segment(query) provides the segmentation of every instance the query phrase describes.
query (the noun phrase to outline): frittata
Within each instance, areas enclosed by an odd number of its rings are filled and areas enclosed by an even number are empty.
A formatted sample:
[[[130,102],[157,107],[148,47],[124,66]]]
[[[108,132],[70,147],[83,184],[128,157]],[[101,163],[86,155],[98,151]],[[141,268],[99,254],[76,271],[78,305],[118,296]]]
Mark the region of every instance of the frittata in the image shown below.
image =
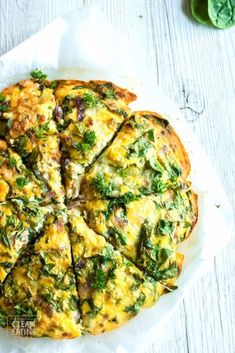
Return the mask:
[[[64,172],[66,195],[68,199],[75,199],[79,194],[79,188],[81,176],[84,172],[84,168],[90,165],[97,155],[106,147],[125,118],[129,115],[130,111],[127,104],[137,97],[126,90],[120,88],[109,82],[97,81],[84,82],[82,81],[59,81],[58,85],[55,91],[56,98],[59,105],[56,109],[55,119],[56,119],[58,128],[61,132],[61,136],[63,157],[62,165]]]
[[[96,335],[119,327],[138,314],[141,310],[154,304],[161,295],[177,288],[176,281],[182,268],[184,256],[178,252],[178,245],[189,237],[197,221],[198,213],[197,196],[193,191],[189,180],[190,164],[187,154],[179,138],[167,120],[156,113],[144,111],[132,112],[129,105],[137,98],[135,94],[106,81],[47,80],[47,75],[37,69],[31,72],[32,78],[20,82],[0,92],[0,326],[10,329],[13,334],[32,337],[75,338],[87,333]]]
[[[32,318],[34,325],[31,334],[34,337],[48,336],[55,338],[70,338],[79,337],[81,333],[80,320],[80,316],[78,308],[78,300],[72,264],[70,245],[67,229],[61,216],[52,214],[46,223],[45,229],[40,239],[36,242],[34,246],[30,247],[24,252],[14,268],[7,278],[1,288],[0,309],[0,321],[4,326],[8,326],[12,324],[12,320],[16,320],[19,316]]]

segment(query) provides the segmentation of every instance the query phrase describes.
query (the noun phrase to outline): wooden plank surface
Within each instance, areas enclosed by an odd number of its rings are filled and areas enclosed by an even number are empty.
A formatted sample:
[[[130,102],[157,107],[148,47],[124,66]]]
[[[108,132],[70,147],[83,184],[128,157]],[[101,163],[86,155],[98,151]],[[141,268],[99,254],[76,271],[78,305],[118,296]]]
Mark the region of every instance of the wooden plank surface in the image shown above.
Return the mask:
[[[102,0],[100,4],[112,24],[126,37],[134,40],[139,44],[139,49],[146,57],[146,66],[151,73],[153,78],[181,108],[187,121],[201,141],[213,164],[223,184],[235,211],[235,88],[235,28],[223,31],[208,28],[193,22],[189,14],[189,1],[171,0]],[[166,327],[163,336],[145,351],[149,353],[235,353],[235,345],[235,242],[233,233],[233,241],[216,257],[212,271],[195,285]],[[42,28],[55,18],[82,5],[92,1],[86,0],[0,0],[0,56]]]

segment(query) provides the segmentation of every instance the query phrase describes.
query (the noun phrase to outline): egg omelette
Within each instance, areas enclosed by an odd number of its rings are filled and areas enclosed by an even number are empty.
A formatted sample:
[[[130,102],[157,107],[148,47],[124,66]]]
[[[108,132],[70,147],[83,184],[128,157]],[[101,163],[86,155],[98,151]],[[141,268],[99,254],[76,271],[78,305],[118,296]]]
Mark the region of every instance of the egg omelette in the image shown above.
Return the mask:
[[[24,80],[4,89],[0,94],[0,326],[13,330],[17,320],[29,320],[31,329],[26,334],[19,330],[14,334],[36,337],[65,338],[75,338],[87,333],[94,335],[118,328],[135,316],[143,309],[154,304],[162,294],[176,289],[176,281],[182,268],[184,256],[178,252],[178,245],[188,238],[192,232],[198,217],[197,195],[193,191],[188,177],[190,170],[189,158],[181,141],[167,120],[156,113],[145,111],[133,112],[129,105],[137,98],[135,94],[108,81],[48,80],[46,74],[37,69],[31,72],[31,79]]]

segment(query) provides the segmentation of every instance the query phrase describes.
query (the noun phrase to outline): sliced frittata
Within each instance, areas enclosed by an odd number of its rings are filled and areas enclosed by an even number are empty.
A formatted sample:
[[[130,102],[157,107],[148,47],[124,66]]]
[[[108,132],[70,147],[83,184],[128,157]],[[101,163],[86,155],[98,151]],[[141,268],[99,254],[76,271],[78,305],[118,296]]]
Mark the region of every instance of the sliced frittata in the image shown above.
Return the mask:
[[[61,154],[59,148],[59,137],[53,116],[56,104],[53,90],[48,81],[36,80],[31,79],[19,82],[13,86],[7,88],[2,92],[1,96],[4,100],[5,108],[1,113],[0,119],[1,133],[7,140],[14,149],[23,159],[28,168],[34,171],[38,178],[42,179],[52,191],[48,196],[56,202],[61,203],[64,199],[64,190],[61,183],[60,166],[60,162]]]
[[[66,195],[68,199],[73,199],[77,197],[79,192],[80,179],[85,167],[89,166],[111,140],[125,118],[129,115],[130,111],[127,104],[136,99],[135,95],[123,89],[116,86],[110,82],[100,81],[88,81],[90,82],[64,80],[66,81],[59,81],[55,94],[58,106],[55,112],[55,118],[57,121],[57,126],[61,133],[61,137],[63,153],[62,165],[64,172]]]
[[[13,145],[14,149],[18,151],[23,157],[23,159],[28,168],[33,171],[36,177],[40,180],[48,187],[49,191],[46,196],[47,196],[47,201],[51,203],[58,203],[60,204],[64,202],[64,189],[62,185],[61,169],[60,162],[61,158],[59,134],[47,135],[41,135],[41,138],[37,136],[28,134],[21,137],[19,146],[17,140],[14,140]]]
[[[33,201],[40,199],[44,199],[48,191],[46,185],[38,180],[25,166],[22,161],[19,155],[12,150],[4,140],[0,140],[0,202],[14,198],[22,198]]]
[[[28,244],[34,241],[42,229],[46,217],[52,209],[49,206],[45,207],[40,207],[37,202],[32,201],[28,201],[24,199],[12,199],[9,201],[0,202],[0,283],[2,283],[14,265],[22,251]]]
[[[73,274],[70,244],[67,230],[64,224],[63,218],[54,219],[52,215],[47,223],[42,237],[36,242],[34,246],[28,249],[21,258],[8,276],[1,289],[0,306],[0,326],[14,328],[14,322],[23,320],[24,322],[28,320],[32,321],[30,336],[37,337],[47,336],[53,338],[71,338],[80,336],[81,332],[81,328],[77,303],[77,296],[74,272]]]
[[[168,190],[161,194],[138,197],[128,194],[121,198],[106,200],[85,201],[80,203],[80,209],[89,227],[99,234],[103,235],[111,244],[123,254],[146,272],[157,280],[166,280],[164,279],[175,277],[179,271],[176,259],[176,247],[181,242],[190,234],[197,220],[197,197],[189,188],[187,184],[179,190]]]
[[[188,175],[190,170],[190,164],[185,150],[178,137],[168,122],[158,115],[154,113],[146,112],[136,112],[125,122],[114,141],[97,160],[83,178],[81,185],[81,198],[89,199],[113,197],[121,197],[129,192],[135,195],[144,195],[154,193],[163,192],[168,189],[177,187]]]
[[[141,308],[151,306],[165,290],[166,284],[170,287],[175,282],[172,279],[164,284],[156,281],[142,272],[131,262],[124,257],[117,251],[101,236],[89,229],[78,210],[72,209],[69,213],[69,218],[71,226],[71,239],[74,264],[77,277],[78,290],[82,319],[84,330],[92,334],[97,334],[114,329],[120,326],[139,312]],[[178,257],[178,265],[181,266],[182,257]]]

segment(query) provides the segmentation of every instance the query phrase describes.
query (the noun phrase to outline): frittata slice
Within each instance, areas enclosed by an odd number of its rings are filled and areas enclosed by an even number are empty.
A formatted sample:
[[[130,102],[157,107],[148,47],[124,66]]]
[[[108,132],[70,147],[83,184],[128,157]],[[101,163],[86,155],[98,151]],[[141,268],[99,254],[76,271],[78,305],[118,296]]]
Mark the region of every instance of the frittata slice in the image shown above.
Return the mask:
[[[1,134],[5,135],[8,142],[21,157],[29,169],[33,170],[35,174],[47,184],[51,190],[50,197],[56,202],[61,203],[64,199],[64,190],[62,186],[60,171],[60,161],[61,155],[59,147],[59,136],[57,130],[56,124],[53,118],[55,107],[55,101],[54,92],[48,81],[34,80],[25,80],[5,89],[1,95],[4,99],[5,109],[0,115]]]
[[[12,150],[4,140],[0,140],[0,202],[14,198],[22,198],[33,201],[38,199],[42,199],[47,195],[48,190],[45,184],[36,179],[32,172],[27,169],[23,163],[19,155]]]
[[[0,283],[2,283],[14,265],[22,251],[28,244],[34,241],[42,229],[47,215],[51,211],[51,207],[40,207],[37,202],[24,200],[25,199],[13,199],[9,201],[0,202]]]
[[[133,197],[126,195],[122,198],[107,200],[81,201],[80,205],[80,209],[89,227],[99,234],[103,235],[109,242],[125,256],[146,272],[157,280],[160,280],[175,277],[178,272],[178,266],[176,260],[176,246],[190,235],[197,219],[197,197],[189,188],[187,184],[179,190],[168,190],[161,194],[138,197]]]
[[[40,180],[47,186],[49,191],[47,197],[48,202],[56,203],[61,204],[64,202],[64,189],[62,184],[61,169],[60,163],[61,159],[60,143],[59,134],[46,135],[39,137],[33,134],[29,133],[20,138],[20,146],[17,140],[11,141],[13,148],[21,154],[26,165],[29,169],[33,171],[36,177]]]
[[[181,181],[187,178],[190,170],[190,163],[186,152],[177,135],[167,121],[155,113],[147,112],[135,112],[131,116],[124,124],[113,142],[97,160],[83,178],[81,185],[81,198],[89,199],[113,197],[120,197],[130,192],[134,195],[145,195],[153,193],[163,192],[168,189],[178,187]]]
[[[120,125],[129,114],[128,103],[136,99],[135,95],[123,89],[116,86],[110,82],[100,81],[88,81],[90,82],[64,80],[66,81],[59,81],[55,94],[58,107],[56,108],[55,117],[57,121],[57,127],[61,132],[61,136],[63,155],[62,165],[64,172],[66,195],[68,199],[73,199],[77,197],[79,192],[80,179],[85,167],[89,166],[95,158],[106,146],[110,142]]]
[[[81,333],[80,316],[77,306],[77,294],[72,264],[70,244],[67,229],[62,218],[54,219],[52,215],[50,220],[48,220],[42,237],[36,242],[34,246],[26,251],[8,276],[1,289],[0,306],[0,324],[4,327],[15,328],[14,321],[32,321],[32,326],[29,334],[34,337],[38,337],[47,336],[53,338],[70,338],[79,337]],[[19,334],[22,332],[15,332]]]
[[[170,288],[173,284],[175,280],[166,281],[162,284],[147,276],[141,271],[131,262],[124,257],[109,244],[108,244],[104,238],[93,231],[87,226],[78,209],[72,209],[69,213],[69,218],[71,226],[71,242],[78,287],[78,292],[80,300],[80,308],[84,330],[92,334],[97,334],[114,329],[120,326],[137,314],[143,307],[148,307],[155,303],[159,297],[164,291],[167,284]],[[178,261],[178,265],[181,266],[182,259],[179,255]]]

